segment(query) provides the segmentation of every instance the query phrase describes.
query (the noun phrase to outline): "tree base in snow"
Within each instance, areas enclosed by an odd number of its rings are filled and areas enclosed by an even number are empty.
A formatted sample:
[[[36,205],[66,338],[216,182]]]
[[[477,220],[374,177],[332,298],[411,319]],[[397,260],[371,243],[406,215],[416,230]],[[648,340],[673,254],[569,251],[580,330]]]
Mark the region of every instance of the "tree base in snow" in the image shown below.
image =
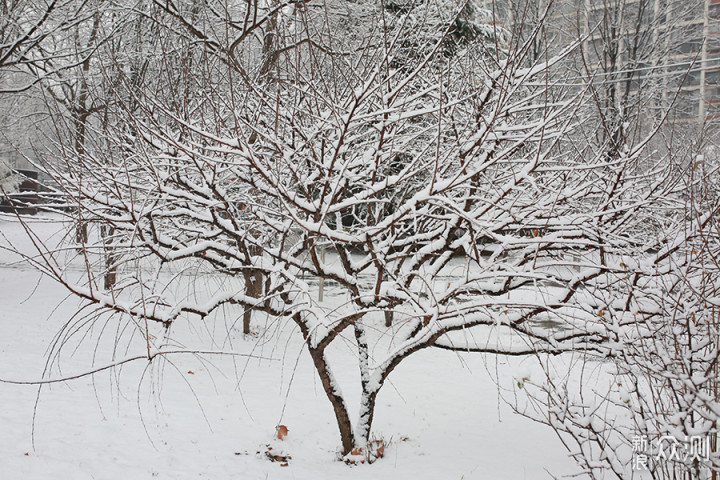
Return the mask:
[[[386,445],[385,441],[381,439],[369,441],[367,448],[359,447],[354,448],[350,453],[340,458],[347,464],[351,464],[353,465],[367,463],[373,463],[378,459],[383,457]]]

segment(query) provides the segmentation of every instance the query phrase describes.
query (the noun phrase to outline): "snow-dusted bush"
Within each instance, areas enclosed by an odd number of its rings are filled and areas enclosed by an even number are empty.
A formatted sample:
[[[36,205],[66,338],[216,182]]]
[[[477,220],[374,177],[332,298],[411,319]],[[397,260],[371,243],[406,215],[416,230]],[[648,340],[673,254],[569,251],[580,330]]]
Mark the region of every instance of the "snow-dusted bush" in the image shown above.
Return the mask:
[[[577,461],[592,478],[635,478],[639,477],[697,479],[715,478],[720,468],[720,458],[717,451],[717,435],[720,418],[720,399],[718,382],[720,354],[720,202],[718,196],[718,164],[712,157],[713,148],[705,148],[706,155],[691,155],[686,170],[675,173],[682,180],[674,193],[668,196],[665,206],[675,220],[664,233],[657,252],[624,260],[617,271],[606,273],[605,302],[592,304],[599,315],[608,319],[604,326],[608,341],[599,355],[580,355],[576,352],[562,361],[548,362],[546,358],[538,357],[545,373],[522,382],[523,395],[512,399],[518,410],[552,426],[565,439]]]
[[[16,192],[22,182],[22,176],[16,172],[0,157],[0,189],[6,194]]]

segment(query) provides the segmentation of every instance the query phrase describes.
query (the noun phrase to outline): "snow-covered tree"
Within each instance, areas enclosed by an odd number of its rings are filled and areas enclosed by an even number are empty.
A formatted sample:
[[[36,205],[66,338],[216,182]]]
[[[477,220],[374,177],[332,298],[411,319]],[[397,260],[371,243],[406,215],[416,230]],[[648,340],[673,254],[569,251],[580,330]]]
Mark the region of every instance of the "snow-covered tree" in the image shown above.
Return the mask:
[[[163,43],[152,67],[160,81],[139,86],[120,78],[103,133],[107,149],[87,149],[49,172],[90,222],[112,226],[115,283],[101,282],[108,265],[97,256],[106,239],[90,242],[79,257],[88,273],[80,283],[63,268],[68,249],[48,250],[29,260],[100,312],[116,312],[145,340],[149,360],[164,348],[157,338],[167,338],[178,318],[203,321],[235,305],[238,317],[251,310],[271,322],[291,319],[301,332],[337,421],[344,455],[349,461],[374,460],[379,453],[371,435],[377,396],[395,368],[418,350],[433,348],[511,355],[559,354],[565,352],[606,355],[646,302],[635,294],[622,303],[610,297],[625,274],[644,282],[647,258],[663,269],[671,258],[662,254],[672,243],[655,220],[663,198],[673,187],[663,163],[645,171],[646,148],[658,126],[614,157],[574,133],[599,117],[586,115],[591,88],[560,75],[560,66],[577,44],[564,45],[554,57],[529,58],[535,39],[531,32],[522,42],[502,42],[496,28],[483,24],[475,3],[427,3],[389,11],[379,5],[316,1],[223,4],[223,9],[158,2],[158,22],[183,41]],[[328,351],[347,341],[357,350],[360,392],[358,417],[352,421],[348,399],[339,389]],[[331,282],[335,300],[318,300],[308,278]],[[196,280],[188,290],[181,272],[195,272]],[[271,55],[273,70],[259,67]],[[441,29],[433,12],[443,12]],[[458,24],[467,30],[458,41]]]

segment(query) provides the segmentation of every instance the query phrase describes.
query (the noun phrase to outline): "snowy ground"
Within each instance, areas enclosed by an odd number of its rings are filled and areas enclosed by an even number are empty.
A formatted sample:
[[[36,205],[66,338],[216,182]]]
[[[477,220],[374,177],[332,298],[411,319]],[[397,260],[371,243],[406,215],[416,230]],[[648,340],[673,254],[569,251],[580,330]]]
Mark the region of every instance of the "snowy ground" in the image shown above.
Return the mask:
[[[332,412],[298,332],[290,325],[256,325],[256,334],[246,338],[224,318],[209,322],[180,325],[173,330],[173,340],[179,344],[251,354],[255,357],[177,355],[148,364],[142,361],[68,382],[39,387],[0,383],[0,479],[140,479],[144,478],[277,479],[539,479],[576,473],[575,465],[552,430],[512,413],[500,398],[493,377],[509,383],[532,367],[529,360],[436,351],[419,352],[400,365],[379,395],[374,432],[388,443],[385,457],[372,465],[349,467],[335,459],[340,441]],[[24,264],[16,262],[6,251],[0,253],[0,379],[31,380],[42,378],[48,350],[56,333],[71,317],[78,305],[75,300],[65,300],[65,291]],[[78,348],[75,340],[68,341],[59,360],[45,376],[55,378],[89,370],[112,357],[113,339],[119,336],[116,323],[95,324]],[[350,347],[334,349],[332,358],[345,392],[353,396],[357,366]],[[0,218],[0,230],[6,238],[26,245],[19,223],[7,216]],[[121,334],[123,352],[116,352],[116,359],[143,353],[142,344]],[[268,460],[266,451],[292,456],[286,467]],[[283,441],[274,439],[275,425],[287,425],[290,435]],[[39,230],[49,235],[53,227],[40,224]]]

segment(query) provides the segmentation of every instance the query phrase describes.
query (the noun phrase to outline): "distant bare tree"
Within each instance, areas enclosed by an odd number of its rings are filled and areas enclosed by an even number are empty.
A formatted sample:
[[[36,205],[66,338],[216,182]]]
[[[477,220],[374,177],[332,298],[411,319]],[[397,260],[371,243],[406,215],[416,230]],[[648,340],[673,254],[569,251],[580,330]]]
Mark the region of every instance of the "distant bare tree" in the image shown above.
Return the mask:
[[[0,5],[0,73],[9,70],[26,72],[30,70],[42,72],[40,77],[31,78],[19,84],[3,88],[0,93],[16,93],[29,89],[41,79],[58,71],[54,69],[47,70],[46,62],[51,58],[66,58],[68,54],[75,53],[65,49],[55,50],[57,39],[65,37],[67,30],[87,21],[86,12],[94,2],[83,0],[53,0],[46,2],[40,2],[29,0],[1,0]],[[91,51],[80,52],[80,56],[86,56]]]

